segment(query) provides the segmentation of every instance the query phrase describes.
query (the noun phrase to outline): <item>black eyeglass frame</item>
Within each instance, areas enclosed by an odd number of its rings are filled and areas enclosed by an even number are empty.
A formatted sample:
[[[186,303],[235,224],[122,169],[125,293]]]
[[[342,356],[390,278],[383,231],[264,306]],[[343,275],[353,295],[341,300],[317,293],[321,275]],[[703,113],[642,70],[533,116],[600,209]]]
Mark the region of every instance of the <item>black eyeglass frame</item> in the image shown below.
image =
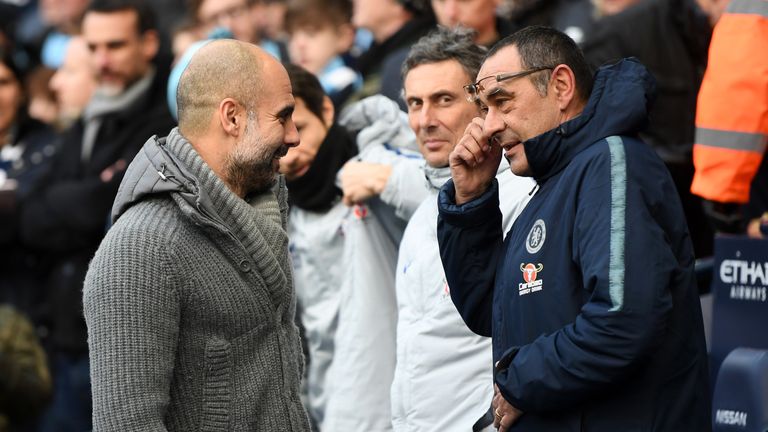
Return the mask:
[[[463,88],[467,96],[467,100],[473,103],[477,101],[480,93],[483,89],[481,82],[490,78],[495,78],[496,82],[500,82],[513,79],[525,77],[531,74],[545,70],[554,70],[557,66],[542,66],[520,71],[487,76],[480,79],[477,82],[465,85]]]

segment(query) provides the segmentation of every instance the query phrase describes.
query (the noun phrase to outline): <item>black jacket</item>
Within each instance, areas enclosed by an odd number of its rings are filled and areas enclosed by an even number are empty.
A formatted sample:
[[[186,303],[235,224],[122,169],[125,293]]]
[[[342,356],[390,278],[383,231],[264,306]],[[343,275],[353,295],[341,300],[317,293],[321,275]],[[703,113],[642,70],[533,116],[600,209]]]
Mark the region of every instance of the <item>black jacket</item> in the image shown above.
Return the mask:
[[[79,121],[66,132],[61,149],[47,178],[22,205],[21,236],[27,246],[47,253],[54,263],[48,279],[48,305],[50,309],[46,325],[51,325],[51,340],[54,349],[83,354],[87,350],[85,325],[82,315],[82,285],[89,261],[95,252],[106,231],[111,207],[126,168],[147,139],[153,135],[166,135],[175,124],[165,102],[165,77],[158,72],[148,92],[125,111],[105,116],[98,133],[90,160],[86,163],[81,163],[81,152],[84,124]],[[115,172],[111,177],[106,174],[110,171]]]
[[[619,14],[606,17],[597,22],[582,48],[587,59],[594,68],[631,56],[637,57],[656,78],[658,85],[657,99],[649,114],[650,120],[648,128],[641,132],[641,137],[652,146],[665,162],[680,163],[690,163],[694,138],[696,104],[698,92],[706,65],[707,53],[711,30],[707,17],[703,14],[693,0],[645,0]]]

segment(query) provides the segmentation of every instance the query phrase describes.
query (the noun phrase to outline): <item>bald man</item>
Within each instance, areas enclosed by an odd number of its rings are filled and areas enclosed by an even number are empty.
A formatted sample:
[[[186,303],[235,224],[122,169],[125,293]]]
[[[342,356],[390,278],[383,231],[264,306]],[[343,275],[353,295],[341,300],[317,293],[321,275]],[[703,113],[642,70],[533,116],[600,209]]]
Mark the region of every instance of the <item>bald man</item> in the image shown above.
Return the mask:
[[[284,180],[276,176],[280,158],[300,141],[291,116],[295,103],[288,75],[279,63],[256,46],[232,40],[217,40],[205,45],[193,56],[178,85],[179,126],[164,139],[150,138],[129,167],[112,211],[114,224],[91,262],[84,286],[84,308],[89,334],[95,431],[181,431],[204,430],[239,431],[309,431],[308,417],[298,398],[302,361],[299,335],[293,320],[296,305],[285,228],[287,206]]]

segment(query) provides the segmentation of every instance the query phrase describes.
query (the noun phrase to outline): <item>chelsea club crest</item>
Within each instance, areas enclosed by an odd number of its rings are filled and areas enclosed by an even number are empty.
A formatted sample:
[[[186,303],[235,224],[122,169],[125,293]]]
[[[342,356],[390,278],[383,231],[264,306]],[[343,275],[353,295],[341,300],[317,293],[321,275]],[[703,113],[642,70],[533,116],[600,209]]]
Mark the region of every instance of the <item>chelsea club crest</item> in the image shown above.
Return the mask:
[[[544,244],[546,237],[546,227],[544,222],[541,218],[535,221],[535,222],[528,235],[526,239],[526,249],[530,254],[534,254],[538,252]]]

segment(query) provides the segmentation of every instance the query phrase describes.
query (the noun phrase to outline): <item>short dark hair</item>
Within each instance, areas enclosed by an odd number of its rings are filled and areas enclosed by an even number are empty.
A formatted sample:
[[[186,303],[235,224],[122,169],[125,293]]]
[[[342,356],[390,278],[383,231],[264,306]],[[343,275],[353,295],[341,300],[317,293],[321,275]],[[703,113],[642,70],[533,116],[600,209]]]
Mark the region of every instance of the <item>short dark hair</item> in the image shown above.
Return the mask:
[[[420,65],[452,60],[456,61],[460,64],[471,80],[475,79],[481,66],[486,49],[474,43],[475,31],[471,29],[460,27],[454,29],[438,25],[438,28],[421,38],[411,48],[407,57],[401,66],[401,74],[403,78],[414,68]]]
[[[591,94],[594,79],[592,71],[581,50],[569,36],[553,28],[542,26],[531,26],[522,29],[496,43],[487,53],[486,60],[507,46],[515,46],[519,53],[522,67],[528,69],[565,64],[574,72],[578,96],[585,102]],[[536,72],[530,78],[541,94],[545,96],[550,76]]]
[[[288,63],[284,65],[287,71],[292,87],[293,96],[302,100],[305,104],[310,112],[320,119],[321,123],[325,123],[323,115],[323,102],[326,95],[317,77],[302,67],[294,64]]]
[[[154,11],[149,3],[144,0],[92,0],[86,10],[86,14],[90,12],[107,13],[129,10],[137,12],[139,35],[151,30],[158,30],[156,18]]]
[[[350,0],[292,0],[287,5],[285,16],[284,24],[286,31],[290,34],[300,28],[306,28],[317,29],[325,27],[331,27],[336,28],[345,24],[351,24],[352,14],[352,4]]]

